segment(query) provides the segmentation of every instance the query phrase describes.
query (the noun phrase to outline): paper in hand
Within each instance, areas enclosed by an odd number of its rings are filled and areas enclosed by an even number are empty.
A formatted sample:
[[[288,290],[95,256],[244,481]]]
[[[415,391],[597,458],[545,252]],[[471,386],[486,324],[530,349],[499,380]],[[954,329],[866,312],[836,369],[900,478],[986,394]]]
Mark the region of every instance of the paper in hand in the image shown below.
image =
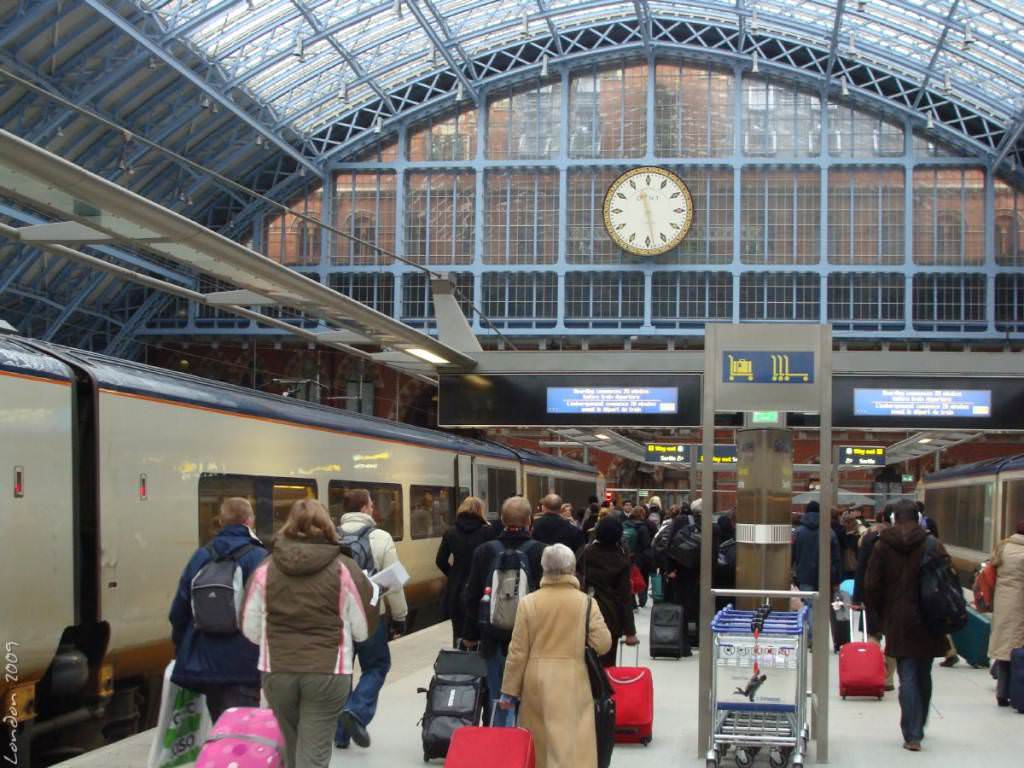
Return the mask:
[[[409,580],[410,576],[400,562],[396,562],[370,577],[370,581],[379,587],[382,594],[386,595],[392,591],[400,590],[405,583]]]

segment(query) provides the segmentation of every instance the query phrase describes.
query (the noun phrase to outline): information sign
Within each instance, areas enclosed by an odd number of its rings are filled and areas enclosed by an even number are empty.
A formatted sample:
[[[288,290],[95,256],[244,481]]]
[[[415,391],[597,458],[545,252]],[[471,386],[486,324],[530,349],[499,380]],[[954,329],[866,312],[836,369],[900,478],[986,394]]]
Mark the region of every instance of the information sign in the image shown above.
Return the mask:
[[[974,389],[882,389],[855,388],[854,393],[854,416],[989,418],[992,414],[992,390]]]
[[[844,446],[839,449],[839,457],[838,464],[848,466],[885,466],[885,446]]]
[[[617,415],[653,414],[675,414],[678,410],[678,388],[673,387],[548,387],[546,413],[551,414],[584,414]]]
[[[741,351],[727,350],[722,353],[722,382],[729,384],[810,384],[814,382],[814,353],[809,351]]]
[[[673,464],[688,464],[690,461],[690,446],[683,444],[663,444],[647,443],[645,447],[646,449],[646,460],[650,463]]]

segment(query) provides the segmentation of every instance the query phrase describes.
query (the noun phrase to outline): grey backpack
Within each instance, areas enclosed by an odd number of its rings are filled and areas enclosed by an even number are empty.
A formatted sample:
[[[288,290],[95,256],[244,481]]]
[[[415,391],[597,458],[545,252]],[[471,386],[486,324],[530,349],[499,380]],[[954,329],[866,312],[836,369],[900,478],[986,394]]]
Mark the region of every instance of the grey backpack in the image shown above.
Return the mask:
[[[348,548],[354,561],[367,576],[372,576],[378,571],[373,556],[370,535],[376,526],[372,524],[367,524],[355,532],[347,533],[338,528],[342,545]]]
[[[194,576],[191,583],[191,602],[194,627],[201,632],[217,635],[229,635],[239,632],[239,614],[244,596],[244,575],[238,560],[254,546],[249,543],[224,556],[218,555],[212,542],[205,547],[211,558]]]

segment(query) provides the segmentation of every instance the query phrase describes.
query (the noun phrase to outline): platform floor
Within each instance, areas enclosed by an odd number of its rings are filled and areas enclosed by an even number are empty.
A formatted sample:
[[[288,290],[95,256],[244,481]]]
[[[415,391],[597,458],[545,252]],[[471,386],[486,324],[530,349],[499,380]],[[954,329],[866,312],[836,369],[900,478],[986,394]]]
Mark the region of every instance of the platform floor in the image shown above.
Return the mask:
[[[934,695],[924,751],[914,754],[902,750],[899,729],[899,709],[895,691],[882,701],[855,699],[843,701],[835,693],[830,701],[831,749],[829,764],[841,768],[882,768],[898,764],[924,767],[1021,765],[1023,716],[1010,709],[994,706],[994,682],[986,670],[974,670],[962,664],[952,669],[934,668]],[[442,624],[396,641],[392,646],[393,668],[381,697],[379,711],[370,729],[373,742],[370,749],[335,750],[331,768],[395,768],[423,766],[418,723],[423,711],[424,697],[415,690],[427,684],[437,649],[451,641],[449,624]],[[704,761],[696,759],[698,663],[696,655],[690,659],[650,661],[644,652],[649,609],[639,612],[636,623],[642,628],[641,664],[653,667],[656,703],[653,743],[647,747],[618,745],[613,756],[613,768],[704,767]],[[147,732],[62,764],[63,768],[144,768],[153,732]],[[833,655],[832,687],[835,691],[836,663]],[[769,765],[763,755],[754,765]],[[808,764],[813,763],[814,747],[812,743]]]

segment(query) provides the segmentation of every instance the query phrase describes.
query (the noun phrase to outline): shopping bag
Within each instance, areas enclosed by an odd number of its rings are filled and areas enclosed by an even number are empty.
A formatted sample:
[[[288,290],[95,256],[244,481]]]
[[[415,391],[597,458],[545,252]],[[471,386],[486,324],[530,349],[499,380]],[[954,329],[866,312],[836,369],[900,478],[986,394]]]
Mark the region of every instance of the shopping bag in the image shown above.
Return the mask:
[[[211,727],[210,720],[204,696],[200,693],[180,687],[170,682],[175,662],[171,661],[165,669],[158,722],[147,764],[147,768],[173,768],[195,762]]]

